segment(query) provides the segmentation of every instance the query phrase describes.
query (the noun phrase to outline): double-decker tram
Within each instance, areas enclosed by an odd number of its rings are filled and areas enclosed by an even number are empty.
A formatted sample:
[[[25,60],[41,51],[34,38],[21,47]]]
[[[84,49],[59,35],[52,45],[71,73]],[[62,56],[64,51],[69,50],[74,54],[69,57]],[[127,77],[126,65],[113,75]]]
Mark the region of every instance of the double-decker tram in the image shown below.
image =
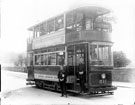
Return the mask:
[[[33,26],[28,29],[31,37],[28,39],[27,46],[27,53],[28,63],[27,67],[28,71],[28,79],[27,77],[28,84],[34,83],[38,87],[59,90],[60,88],[57,75],[61,65],[63,65],[66,70],[67,74],[67,91],[79,93],[80,91],[79,77],[78,76],[79,64],[80,60],[83,64],[84,78],[84,82],[85,94],[109,94],[113,92],[116,88],[115,86],[112,86],[112,75],[111,70],[113,70],[113,62],[112,51],[111,46],[112,48],[113,43],[111,39],[111,25],[106,19],[107,15],[111,12],[109,10],[101,7],[87,6],[89,7],[82,7],[71,10],[57,16],[49,19]]]

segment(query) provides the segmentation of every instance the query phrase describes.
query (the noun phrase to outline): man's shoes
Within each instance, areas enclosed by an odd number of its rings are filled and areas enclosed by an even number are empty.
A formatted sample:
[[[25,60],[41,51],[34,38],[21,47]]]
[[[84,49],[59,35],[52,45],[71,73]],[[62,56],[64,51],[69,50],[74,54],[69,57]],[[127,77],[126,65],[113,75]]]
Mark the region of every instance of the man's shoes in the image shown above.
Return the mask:
[[[67,98],[67,95],[64,96]]]
[[[64,95],[61,95],[62,98]]]
[[[81,94],[82,94],[85,92],[83,91],[78,92]]]
[[[82,91],[78,92],[81,93],[82,93]]]

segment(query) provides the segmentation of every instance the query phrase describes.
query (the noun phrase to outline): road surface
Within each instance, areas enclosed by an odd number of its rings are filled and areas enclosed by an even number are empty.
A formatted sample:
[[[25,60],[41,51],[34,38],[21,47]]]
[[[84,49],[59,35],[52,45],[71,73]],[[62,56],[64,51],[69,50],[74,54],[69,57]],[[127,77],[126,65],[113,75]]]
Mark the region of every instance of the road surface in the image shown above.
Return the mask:
[[[83,105],[81,104],[86,105],[135,105],[133,104],[135,101],[135,87],[127,84],[129,84],[128,82],[124,87],[123,83],[114,82],[114,84],[115,84],[119,85],[118,89],[114,92],[114,95],[103,96],[93,97],[88,96],[76,95],[70,93],[67,98],[65,97],[60,97],[60,93],[52,91],[41,89],[39,89],[34,86],[27,86],[26,83],[26,77],[27,77],[26,73],[11,72],[9,71],[2,70],[2,78],[1,76],[2,82],[2,90],[0,95],[1,97],[1,101],[2,105]],[[121,84],[123,85],[120,85]]]

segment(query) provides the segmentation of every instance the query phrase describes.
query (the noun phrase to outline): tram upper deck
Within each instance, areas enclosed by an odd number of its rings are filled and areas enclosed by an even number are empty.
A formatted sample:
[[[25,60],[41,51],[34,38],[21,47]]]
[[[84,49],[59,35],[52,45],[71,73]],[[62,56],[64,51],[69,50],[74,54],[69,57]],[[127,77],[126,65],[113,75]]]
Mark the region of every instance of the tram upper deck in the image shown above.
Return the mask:
[[[108,13],[110,13],[111,12],[107,9],[100,7],[96,7],[90,6],[92,7],[82,7],[71,10],[57,16],[49,19],[33,26],[28,29],[30,32],[30,37],[28,40],[28,45],[27,50],[30,51],[36,49],[44,48],[46,47],[53,46],[57,45],[62,44],[72,43],[80,41],[85,41],[90,42],[88,41],[107,42],[112,42],[111,39],[111,29],[112,31],[111,25],[107,20]]]

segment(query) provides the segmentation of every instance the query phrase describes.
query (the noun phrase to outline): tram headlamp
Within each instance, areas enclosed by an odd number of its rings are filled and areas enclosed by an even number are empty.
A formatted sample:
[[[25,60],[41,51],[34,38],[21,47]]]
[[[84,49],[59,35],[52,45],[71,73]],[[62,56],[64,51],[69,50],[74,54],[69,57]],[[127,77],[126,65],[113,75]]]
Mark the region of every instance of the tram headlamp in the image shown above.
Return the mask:
[[[106,78],[106,74],[104,72],[102,75],[101,73],[101,78],[104,79]]]

